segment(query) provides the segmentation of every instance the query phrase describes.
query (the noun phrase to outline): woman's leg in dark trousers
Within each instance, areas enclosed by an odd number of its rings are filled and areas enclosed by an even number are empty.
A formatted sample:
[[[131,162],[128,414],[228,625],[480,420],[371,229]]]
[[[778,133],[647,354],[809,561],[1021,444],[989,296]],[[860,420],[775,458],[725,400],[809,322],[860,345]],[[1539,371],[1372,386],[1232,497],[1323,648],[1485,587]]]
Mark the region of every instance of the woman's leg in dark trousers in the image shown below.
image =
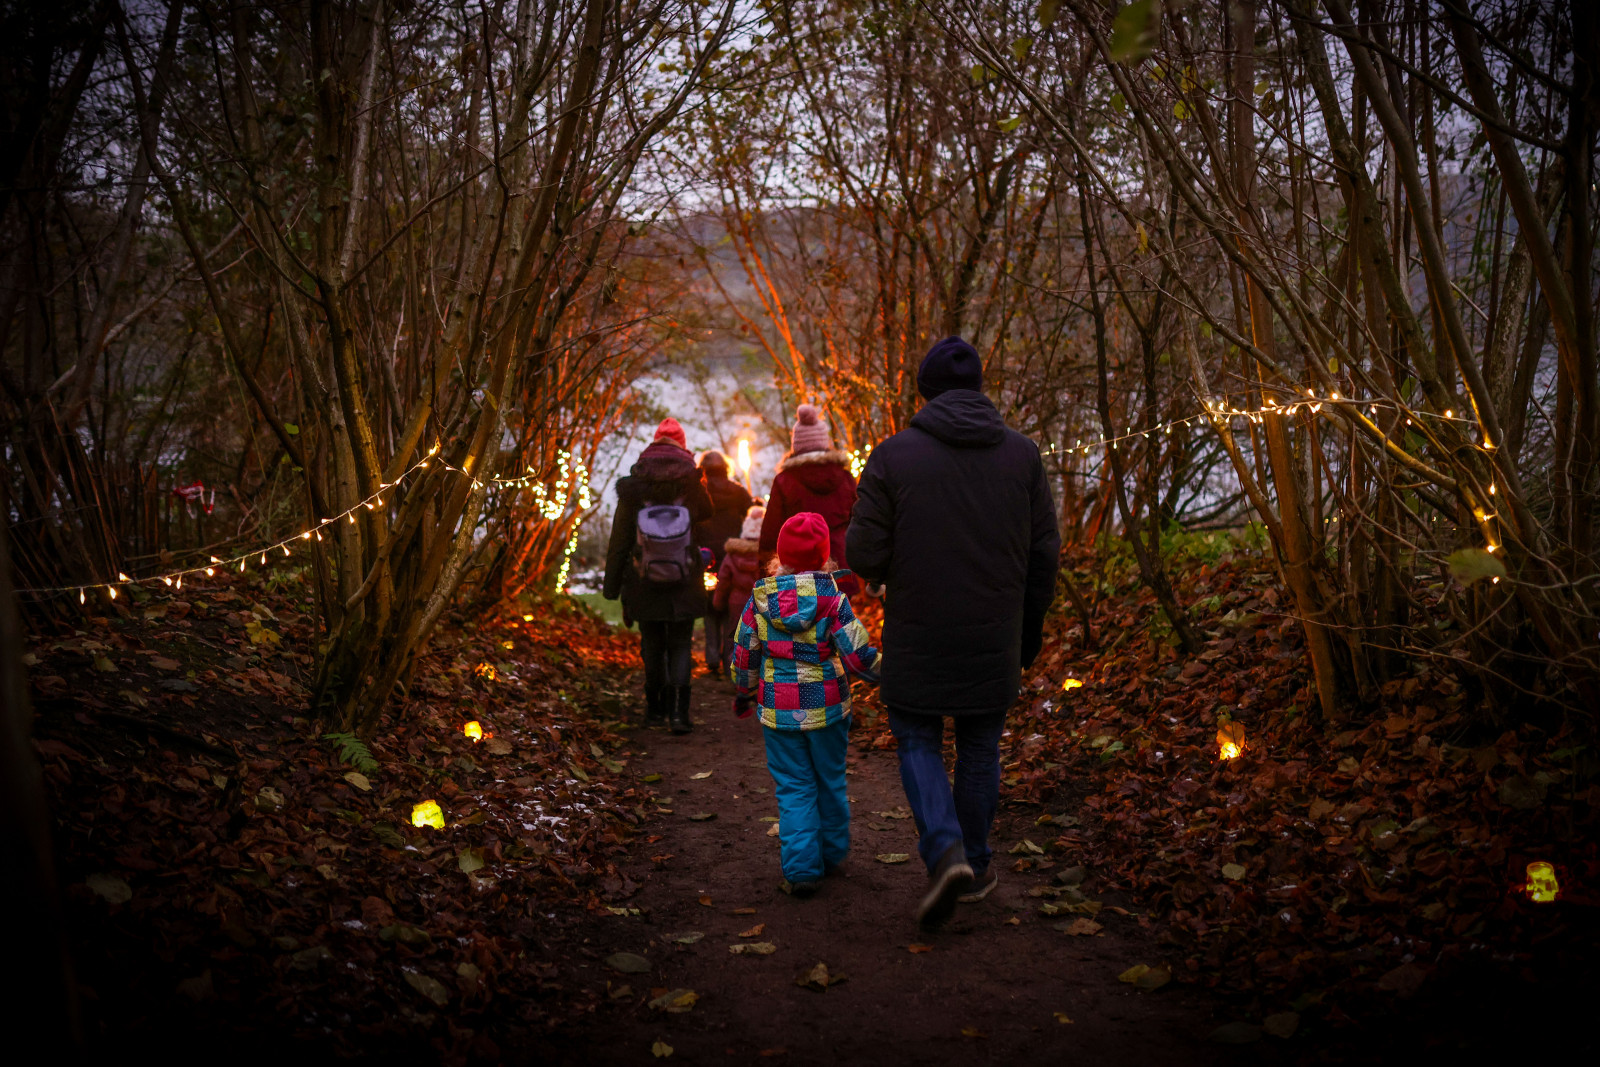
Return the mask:
[[[694,619],[659,624],[665,629],[663,634],[666,683],[672,695],[672,706],[668,709],[671,716],[671,728],[674,733],[688,733],[692,728],[689,715],[692,667]]]
[[[674,694],[668,688],[669,678],[668,629],[672,623],[640,620],[638,624],[640,633],[640,653],[645,675],[646,725],[666,725]]]

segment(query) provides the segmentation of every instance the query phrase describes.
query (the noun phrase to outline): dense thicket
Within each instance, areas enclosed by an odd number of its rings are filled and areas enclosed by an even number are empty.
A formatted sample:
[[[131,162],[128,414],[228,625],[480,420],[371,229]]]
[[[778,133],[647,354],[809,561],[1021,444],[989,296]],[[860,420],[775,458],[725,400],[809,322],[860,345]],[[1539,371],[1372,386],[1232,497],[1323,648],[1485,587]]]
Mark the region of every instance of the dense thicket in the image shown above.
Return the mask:
[[[1114,513],[1180,645],[1195,640],[1162,566],[1162,537],[1174,524],[1249,515],[1263,523],[1307,637],[1324,714],[1342,716],[1417,657],[1461,673],[1499,715],[1544,701],[1591,709],[1597,702],[1594,258],[1595,24],[1584,4],[1373,2],[1191,4],[989,3],[774,3],[762,55],[784,78],[759,84],[698,127],[704,164],[753,301],[718,283],[737,327],[759,337],[795,398],[823,398],[858,447],[900,427],[913,409],[914,362],[933,337],[962,332],[985,352],[995,398],[1059,463],[1065,526],[1091,538]]]
[[[915,411],[914,365],[932,338],[961,332],[984,352],[996,402],[1050,454],[1069,536],[1125,535],[1165,617],[1160,632],[1187,650],[1197,638],[1165,570],[1167,535],[1180,526],[1259,521],[1306,634],[1324,715],[1348,715],[1419,657],[1458,673],[1494,715],[1600,706],[1595,238],[1596,26],[1587,5],[1496,0],[1239,0],[1185,4],[1010,0],[674,2],[151,4],[70,2],[7,6],[0,232],[6,498],[20,587],[69,592],[34,602],[64,618],[119,582],[329,525],[271,565],[316,587],[327,633],[316,699],[329,721],[366,728],[446,606],[465,591],[511,594],[558,570],[582,510],[578,486],[599,442],[641,410],[631,384],[663,354],[694,361],[708,340],[740,337],[774,372],[773,426],[801,399],[825,405],[843,447],[865,451]],[[201,481],[199,502],[172,495]]]
[[[670,279],[637,249],[652,199],[651,151],[658,136],[697,97],[711,60],[734,24],[732,7],[688,3],[303,3],[226,5],[177,1],[161,7],[15,5],[7,20],[16,71],[5,213],[7,500],[24,588],[81,587],[110,599],[121,574],[168,573],[174,549],[207,556],[308,531],[281,550],[316,587],[326,629],[315,702],[341,728],[366,728],[469,573],[496,592],[559,555],[587,497],[582,467],[629,412],[626,388],[657,344]],[[169,493],[198,481],[209,488],[181,508]],[[291,566],[276,548],[259,565]]]

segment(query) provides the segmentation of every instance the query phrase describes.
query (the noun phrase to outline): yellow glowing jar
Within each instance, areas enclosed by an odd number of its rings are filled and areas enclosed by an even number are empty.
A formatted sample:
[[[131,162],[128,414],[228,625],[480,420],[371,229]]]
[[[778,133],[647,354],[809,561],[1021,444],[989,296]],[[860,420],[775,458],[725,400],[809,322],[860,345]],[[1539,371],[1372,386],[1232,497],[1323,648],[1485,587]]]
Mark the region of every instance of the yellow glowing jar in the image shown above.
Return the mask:
[[[1537,861],[1527,865],[1526,871],[1527,879],[1525,889],[1530,901],[1543,903],[1554,902],[1559,894],[1559,885],[1553,865],[1543,861]]]
[[[482,740],[483,732],[479,721],[474,720],[466,723],[463,728],[463,732],[465,736],[476,741]]]
[[[1235,759],[1241,754],[1245,744],[1245,732],[1243,726],[1236,722],[1228,722],[1221,725],[1216,735],[1216,740],[1219,747],[1219,758],[1225,761]]]
[[[1084,683],[1078,679],[1068,677],[1064,682],[1062,687],[1063,691],[1070,691],[1074,689],[1083,687]]]
[[[412,820],[414,826],[419,827],[429,826],[441,830],[445,828],[445,821],[440,807],[436,801],[430,799],[420,802],[413,807]]]

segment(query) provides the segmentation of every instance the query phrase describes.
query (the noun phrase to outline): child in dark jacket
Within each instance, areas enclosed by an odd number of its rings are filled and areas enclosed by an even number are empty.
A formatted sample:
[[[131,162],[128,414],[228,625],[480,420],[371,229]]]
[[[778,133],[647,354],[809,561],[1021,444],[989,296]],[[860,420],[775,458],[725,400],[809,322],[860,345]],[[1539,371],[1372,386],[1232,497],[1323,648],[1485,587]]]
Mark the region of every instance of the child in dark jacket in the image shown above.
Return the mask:
[[[766,751],[779,808],[783,889],[802,898],[817,892],[822,876],[837,867],[848,853],[850,815],[845,777],[851,695],[847,671],[875,683],[881,656],[833,578],[827,521],[807,511],[785,521],[777,539],[777,573],[757,583],[742,611],[731,674],[738,689],[734,711],[739,718],[748,718],[759,704]]]
[[[712,596],[713,608],[724,622],[720,629],[724,637],[720,652],[720,669],[725,673],[732,659],[735,633],[746,602],[760,577],[759,554],[759,539],[765,508],[754,504],[747,509],[739,536],[727,538],[723,546],[724,554],[717,575],[717,584]]]

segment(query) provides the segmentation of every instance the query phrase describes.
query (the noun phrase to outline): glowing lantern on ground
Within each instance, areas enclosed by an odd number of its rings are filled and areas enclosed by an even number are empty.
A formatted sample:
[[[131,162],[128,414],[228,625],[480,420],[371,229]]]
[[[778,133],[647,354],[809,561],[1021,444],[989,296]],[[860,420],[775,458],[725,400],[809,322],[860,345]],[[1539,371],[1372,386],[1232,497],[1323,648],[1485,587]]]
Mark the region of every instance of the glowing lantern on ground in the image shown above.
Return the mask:
[[[483,733],[480,723],[476,719],[465,723],[463,728],[463,732],[465,736],[472,739],[476,742],[482,739]]]
[[[489,681],[494,681],[497,677],[497,672],[495,667],[491,664],[485,662],[477,665],[474,669],[474,673],[478,676]]]
[[[1069,691],[1074,689],[1083,687],[1084,683],[1078,679],[1068,677],[1064,682],[1062,687],[1064,691]]]
[[[412,822],[414,826],[419,827],[429,826],[441,830],[445,828],[445,823],[441,808],[436,801],[430,799],[419,803],[414,806],[412,814]]]
[[[1216,738],[1219,748],[1219,757],[1223,760],[1231,760],[1238,757],[1241,753],[1245,743],[1245,732],[1243,726],[1235,721],[1221,724],[1217,733]]]
[[[524,614],[522,618],[524,622],[532,622],[535,617],[531,614]]]
[[[1546,903],[1555,901],[1560,891],[1555,871],[1552,864],[1542,861],[1537,861],[1527,865],[1526,871],[1527,879],[1525,890],[1530,900],[1534,902]]]

